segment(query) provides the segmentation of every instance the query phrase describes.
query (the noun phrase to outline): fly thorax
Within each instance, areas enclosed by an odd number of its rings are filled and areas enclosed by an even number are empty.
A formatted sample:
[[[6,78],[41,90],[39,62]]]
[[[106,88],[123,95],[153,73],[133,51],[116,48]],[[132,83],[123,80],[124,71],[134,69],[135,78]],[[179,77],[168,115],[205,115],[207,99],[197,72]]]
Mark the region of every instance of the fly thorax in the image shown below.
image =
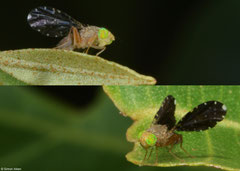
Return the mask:
[[[173,133],[169,131],[167,126],[165,125],[153,125],[146,131],[148,131],[154,134],[155,136],[156,134],[157,140],[157,146],[164,146],[168,140],[168,139],[172,134]]]
[[[154,134],[150,132],[146,131],[141,131],[143,132],[140,132],[138,137],[139,139],[139,141],[142,146],[142,147],[146,148],[146,149],[150,147],[155,146],[155,145],[157,141],[157,136]]]
[[[105,47],[107,45],[111,44],[115,39],[113,35],[110,31],[105,28],[100,28],[98,31],[98,44],[99,42],[98,46],[101,47]]]
[[[157,135],[158,136],[164,136],[168,131],[168,129],[166,125],[153,125],[146,131],[152,132],[152,133]]]
[[[91,44],[93,43],[91,42],[95,39],[93,38],[96,38],[98,31],[98,27],[94,26],[87,26],[89,27],[85,27],[80,30],[79,33],[80,34],[82,47],[88,47],[90,43]]]

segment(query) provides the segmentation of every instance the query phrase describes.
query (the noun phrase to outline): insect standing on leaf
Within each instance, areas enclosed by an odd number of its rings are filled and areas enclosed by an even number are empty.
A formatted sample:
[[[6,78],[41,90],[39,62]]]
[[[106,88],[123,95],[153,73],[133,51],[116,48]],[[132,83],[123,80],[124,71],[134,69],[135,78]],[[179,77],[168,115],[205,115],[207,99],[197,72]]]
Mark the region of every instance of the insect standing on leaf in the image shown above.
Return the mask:
[[[174,116],[176,105],[176,101],[173,96],[169,95],[164,100],[159,110],[155,116],[150,128],[144,131],[140,132],[139,136],[139,140],[141,145],[146,151],[142,164],[143,164],[146,159],[147,154],[150,147],[151,149],[148,159],[151,155],[154,145],[156,148],[156,159],[155,163],[157,164],[158,160],[158,147],[166,147],[171,155],[178,160],[184,161],[175,155],[172,151],[173,146],[180,143],[180,148],[187,154],[192,157],[182,146],[183,140],[182,135],[176,133],[173,131],[203,131],[214,127],[218,122],[223,120],[226,114],[227,110],[226,106],[220,102],[216,101],[210,101],[203,103],[199,105],[189,112],[176,124],[175,116]]]
[[[97,56],[105,50],[107,45],[111,44],[115,39],[112,33],[105,28],[101,27],[85,25],[82,24],[65,13],[57,9],[49,7],[44,6],[40,6],[32,10],[28,15],[27,19],[30,26],[35,30],[39,32],[44,35],[51,37],[64,37],[59,43],[56,48],[63,49],[71,50],[78,49],[86,49],[85,53],[87,53],[89,48],[93,48],[101,50],[97,54]]]

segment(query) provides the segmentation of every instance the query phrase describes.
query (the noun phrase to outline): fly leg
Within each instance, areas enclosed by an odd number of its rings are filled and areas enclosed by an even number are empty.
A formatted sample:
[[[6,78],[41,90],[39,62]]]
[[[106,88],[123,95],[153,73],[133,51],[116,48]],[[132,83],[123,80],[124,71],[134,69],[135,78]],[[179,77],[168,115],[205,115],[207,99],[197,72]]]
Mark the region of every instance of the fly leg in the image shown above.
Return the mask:
[[[80,48],[81,38],[79,33],[76,27],[71,27],[71,28],[67,36],[62,39],[58,44],[56,48],[61,49],[73,50],[77,48]]]
[[[89,49],[92,47],[96,49],[95,45],[94,47],[93,45],[95,41],[97,38],[97,34],[94,35],[90,38],[89,39],[87,43],[88,47],[84,53],[88,53]],[[98,56],[97,54],[96,56]]]
[[[88,52],[90,48],[90,46],[83,52],[87,54],[88,54]]]
[[[171,146],[168,151],[171,155],[182,162],[183,162],[185,161],[181,159],[173,153],[171,152],[173,151],[171,151],[174,145],[175,144],[171,144]]]
[[[72,35],[73,37],[71,29],[67,36],[62,39],[57,45],[55,48],[60,49],[73,50],[74,48],[72,44]]]
[[[143,160],[141,164],[142,165],[143,165],[147,155],[148,151],[148,149],[145,149],[146,153],[145,151],[145,155]]]
[[[100,56],[98,55],[101,54],[106,48],[105,46],[103,49],[96,54],[96,56]]]
[[[79,32],[77,28],[72,26],[71,30],[73,35],[72,39],[73,37],[73,45],[74,49],[79,48],[77,49],[81,48],[81,38]]]
[[[182,136],[180,136],[179,139],[180,144],[180,148],[189,156],[192,158],[193,158],[195,157],[191,155],[182,147],[183,139],[182,141]]]
[[[158,161],[158,146],[156,146],[156,154],[155,165],[157,165]]]
[[[100,50],[96,55],[96,56],[100,56],[98,55],[100,54],[107,48],[105,47],[101,47],[95,46],[91,46],[91,47],[96,49],[100,49]]]
[[[152,153],[153,149],[152,147],[149,155],[147,159],[148,161]]]

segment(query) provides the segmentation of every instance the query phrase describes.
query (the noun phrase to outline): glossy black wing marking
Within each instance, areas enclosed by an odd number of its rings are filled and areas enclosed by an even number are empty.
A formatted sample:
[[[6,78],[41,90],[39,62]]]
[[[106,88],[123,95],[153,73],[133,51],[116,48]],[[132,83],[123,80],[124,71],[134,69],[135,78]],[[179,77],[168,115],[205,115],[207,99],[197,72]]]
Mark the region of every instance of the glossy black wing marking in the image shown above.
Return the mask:
[[[168,127],[168,131],[169,130],[174,127],[176,122],[174,114],[175,112],[176,105],[176,101],[174,97],[170,95],[166,97],[163,102],[162,105],[157,113],[154,118],[153,123],[154,125],[158,124],[162,125],[166,125]]]
[[[27,20],[30,26],[35,30],[43,34],[44,35],[52,37],[61,37],[65,36],[69,33],[70,29],[72,26],[76,27],[80,29],[82,26],[79,22],[74,19],[67,14],[57,9],[49,7],[44,6],[40,6],[32,10],[28,15]]]
[[[194,107],[193,111],[187,113],[178,123],[176,127],[176,130],[181,131],[197,131],[206,130],[215,126],[217,123],[218,122],[223,120],[226,114],[227,110],[226,106],[219,102],[215,101],[208,101],[208,102],[201,104],[195,108]]]

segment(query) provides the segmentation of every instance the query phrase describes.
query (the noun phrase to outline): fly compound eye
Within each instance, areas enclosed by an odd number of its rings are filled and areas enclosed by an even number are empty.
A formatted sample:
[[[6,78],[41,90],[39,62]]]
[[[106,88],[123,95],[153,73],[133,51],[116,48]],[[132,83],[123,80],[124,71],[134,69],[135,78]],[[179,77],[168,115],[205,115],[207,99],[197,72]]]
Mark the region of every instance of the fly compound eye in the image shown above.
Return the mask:
[[[157,141],[157,139],[156,135],[155,135],[152,133],[147,131],[143,131],[139,133],[138,138],[139,136],[139,141],[142,146],[142,147],[147,148],[148,148],[155,145]]]
[[[156,144],[157,140],[157,138],[154,134],[150,133],[146,138],[146,143],[150,146],[154,146]]]
[[[98,37],[102,39],[104,39],[108,38],[109,34],[109,31],[108,30],[104,28],[100,28],[98,33]]]

